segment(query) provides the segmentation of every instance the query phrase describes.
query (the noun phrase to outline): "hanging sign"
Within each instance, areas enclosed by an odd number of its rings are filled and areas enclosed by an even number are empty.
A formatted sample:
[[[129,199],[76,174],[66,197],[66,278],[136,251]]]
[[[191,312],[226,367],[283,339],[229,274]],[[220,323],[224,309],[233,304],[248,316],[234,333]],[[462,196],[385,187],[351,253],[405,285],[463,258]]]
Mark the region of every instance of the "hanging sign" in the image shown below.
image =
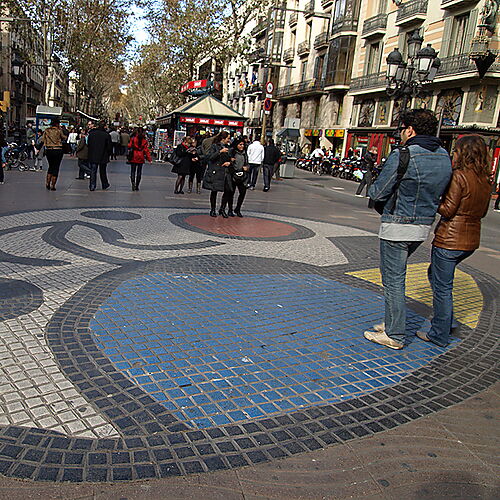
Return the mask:
[[[243,121],[218,119],[199,117],[187,117],[181,116],[178,120],[182,123],[196,124],[225,126],[234,127],[243,127],[244,123]]]

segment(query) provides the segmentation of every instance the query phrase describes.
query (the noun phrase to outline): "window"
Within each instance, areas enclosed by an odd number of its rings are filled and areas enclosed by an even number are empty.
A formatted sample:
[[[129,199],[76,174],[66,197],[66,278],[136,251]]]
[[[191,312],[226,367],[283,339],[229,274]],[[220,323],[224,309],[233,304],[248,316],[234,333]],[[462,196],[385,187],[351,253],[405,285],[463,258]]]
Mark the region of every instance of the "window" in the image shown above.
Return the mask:
[[[313,77],[317,79],[321,79],[322,78],[323,70],[324,65],[325,55],[324,55],[317,57],[315,61],[314,73]]]
[[[293,67],[287,67],[286,69],[285,86],[289,86],[291,82],[292,68]]]
[[[296,43],[296,30],[292,30],[290,34],[290,47],[291,49],[295,49]]]
[[[301,65],[301,80],[302,82],[306,81],[307,75],[307,61],[303,61]]]
[[[350,81],[355,44],[356,37],[347,36],[343,36],[333,40],[331,43],[328,57],[326,75],[326,81],[327,85],[347,85]]]
[[[387,0],[379,0],[378,5],[377,14],[385,14],[387,11]]]
[[[371,44],[367,46],[366,51],[365,71],[365,75],[373,74],[378,72],[380,68],[381,50],[381,42],[377,42]]]
[[[469,13],[454,17],[452,28],[450,40],[449,52],[449,56],[462,54],[468,52],[468,47],[466,47],[467,33],[467,28],[469,17]]]
[[[312,28],[312,22],[310,22],[306,24],[305,42],[306,41],[310,43]]]

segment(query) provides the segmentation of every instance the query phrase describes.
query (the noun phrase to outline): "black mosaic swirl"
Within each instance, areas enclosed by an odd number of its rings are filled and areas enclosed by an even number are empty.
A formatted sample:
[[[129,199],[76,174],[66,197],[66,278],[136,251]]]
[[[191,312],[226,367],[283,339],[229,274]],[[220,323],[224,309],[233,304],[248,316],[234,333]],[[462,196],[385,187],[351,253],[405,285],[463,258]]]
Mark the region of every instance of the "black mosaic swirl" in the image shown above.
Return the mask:
[[[211,232],[192,225],[186,222],[186,218],[196,215],[207,215],[204,213],[176,213],[169,216],[169,221],[173,224],[187,230],[220,238],[251,241],[287,241],[305,239],[311,238],[315,236],[314,231],[298,224],[278,220],[277,221],[295,228],[294,232],[288,235],[272,237],[256,237],[240,236],[225,234]],[[272,219],[263,218],[260,220],[267,222],[272,221]],[[259,218],[254,216],[250,216],[248,217]]]
[[[485,306],[476,329],[463,328],[463,341],[424,367],[413,372],[398,384],[358,398],[339,403],[315,407],[281,416],[202,430],[188,430],[185,425],[172,419],[171,415],[116,371],[93,343],[88,330],[88,323],[98,303],[102,303],[123,280],[146,273],[158,272],[209,273],[252,273],[257,268],[266,273],[314,273],[361,287],[365,284],[343,273],[353,266],[336,266],[320,268],[273,259],[261,259],[237,256],[205,256],[193,258],[180,258],[128,265],[97,278],[84,287],[57,312],[48,329],[48,341],[61,368],[90,402],[120,430],[121,437],[114,439],[88,439],[72,438],[41,430],[9,426],[0,430],[0,473],[10,476],[55,481],[121,481],[142,478],[159,477],[234,468],[281,458],[380,432],[451,406],[485,389],[498,380],[498,330],[497,299],[498,281],[467,267],[467,272],[474,276],[483,294]],[[159,427],[148,427],[156,418]],[[104,399],[111,400],[111,404],[104,404]],[[99,300],[91,301],[93,295]]]
[[[89,218],[101,220],[120,221],[128,221],[141,219],[143,217],[141,215],[136,213],[122,210],[95,210],[91,211],[80,212],[82,216]]]
[[[34,285],[24,281],[0,278],[0,321],[11,319],[31,312],[37,309],[43,302],[43,293],[41,289]]]

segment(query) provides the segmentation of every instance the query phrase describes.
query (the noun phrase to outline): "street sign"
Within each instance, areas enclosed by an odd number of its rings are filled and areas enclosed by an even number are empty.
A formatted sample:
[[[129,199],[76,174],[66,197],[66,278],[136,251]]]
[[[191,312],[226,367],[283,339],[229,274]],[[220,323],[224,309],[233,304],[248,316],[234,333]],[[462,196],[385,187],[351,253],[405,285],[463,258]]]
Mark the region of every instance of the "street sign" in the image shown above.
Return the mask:
[[[272,107],[272,103],[271,99],[267,98],[265,98],[263,106],[265,111],[270,111]]]
[[[265,114],[268,115],[270,115],[270,111],[265,110]]]
[[[270,81],[266,83],[266,91],[268,94],[272,94],[274,90],[274,86],[272,82],[270,82]]]

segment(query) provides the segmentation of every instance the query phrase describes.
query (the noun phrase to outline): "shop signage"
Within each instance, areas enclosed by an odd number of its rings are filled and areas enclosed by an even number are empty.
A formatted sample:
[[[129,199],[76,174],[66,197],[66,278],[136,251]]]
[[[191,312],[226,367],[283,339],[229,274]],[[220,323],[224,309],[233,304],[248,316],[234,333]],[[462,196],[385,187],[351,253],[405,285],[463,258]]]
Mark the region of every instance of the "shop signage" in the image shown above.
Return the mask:
[[[210,125],[214,125],[234,127],[243,127],[244,123],[243,121],[218,119],[198,117],[185,117],[181,116],[179,120],[182,123],[195,124]]]
[[[365,137],[359,136],[357,137],[356,138],[358,143],[367,144],[368,142],[368,137]]]
[[[325,132],[325,136],[328,137],[344,138],[345,131],[344,129],[327,129]]]
[[[180,91],[181,94],[189,91],[201,89],[205,89],[213,85],[214,89],[220,90],[220,84],[221,83],[205,79],[203,80],[198,80],[190,81],[183,85]]]
[[[321,137],[322,135],[322,130],[314,129],[306,129],[304,133],[304,136],[309,137]]]

